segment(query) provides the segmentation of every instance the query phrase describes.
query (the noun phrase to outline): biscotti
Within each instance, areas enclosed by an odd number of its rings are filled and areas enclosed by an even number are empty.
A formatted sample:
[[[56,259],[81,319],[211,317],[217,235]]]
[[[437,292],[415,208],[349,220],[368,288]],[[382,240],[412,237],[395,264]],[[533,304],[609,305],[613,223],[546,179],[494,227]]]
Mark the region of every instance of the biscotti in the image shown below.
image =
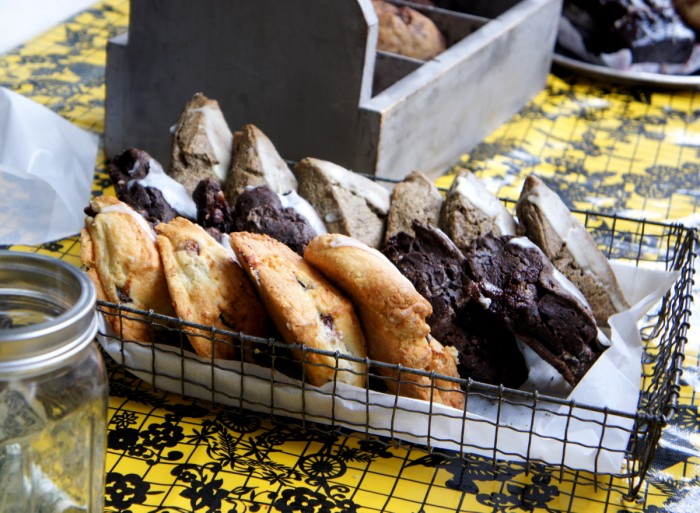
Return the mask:
[[[558,195],[532,174],[525,181],[516,208],[519,224],[519,233],[525,235],[540,248],[558,270],[577,286],[586,298],[599,325],[606,326],[611,315],[630,308],[628,304],[607,259],[600,250],[592,237],[583,224],[571,212]]]

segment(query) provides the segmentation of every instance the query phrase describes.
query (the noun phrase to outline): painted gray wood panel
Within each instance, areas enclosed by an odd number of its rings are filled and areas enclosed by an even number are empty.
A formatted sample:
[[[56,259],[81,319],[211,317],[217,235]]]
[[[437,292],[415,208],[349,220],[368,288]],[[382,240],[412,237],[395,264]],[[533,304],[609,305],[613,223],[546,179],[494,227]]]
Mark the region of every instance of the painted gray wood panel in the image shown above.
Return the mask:
[[[522,0],[492,21],[439,9],[427,12],[459,41],[430,62],[404,62],[397,56],[377,60],[377,19],[370,0],[197,0],[131,0],[130,33],[111,40],[108,46],[105,144],[108,157],[130,146],[140,147],[168,166],[170,157],[171,129],[188,99],[198,90],[219,102],[232,130],[251,122],[265,132],[285,158],[295,160],[309,156],[327,159],[354,170],[399,178],[414,169],[438,173],[516,112],[544,85],[549,68],[562,0]],[[374,80],[386,64],[393,71],[378,94],[372,98]]]

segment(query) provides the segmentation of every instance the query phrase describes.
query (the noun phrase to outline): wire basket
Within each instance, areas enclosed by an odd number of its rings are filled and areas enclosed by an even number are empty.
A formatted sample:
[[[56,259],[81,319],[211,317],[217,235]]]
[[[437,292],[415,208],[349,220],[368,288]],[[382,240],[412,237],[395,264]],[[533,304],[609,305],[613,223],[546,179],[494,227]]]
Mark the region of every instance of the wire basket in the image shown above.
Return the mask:
[[[307,429],[347,428],[354,436],[374,437],[386,444],[411,443],[461,462],[474,455],[489,459],[494,467],[504,460],[521,462],[528,472],[533,465],[552,465],[561,481],[572,479],[622,493],[628,498],[636,497],[653,458],[662,430],[677,409],[686,335],[689,327],[697,231],[677,224],[658,223],[575,210],[608,257],[633,265],[680,273],[678,278],[655,310],[640,322],[644,348],[640,395],[635,414],[540,394],[447,377],[340,354],[235,333],[106,302],[98,302],[98,309],[105,318],[111,316],[146,323],[151,327],[155,344],[120,339],[109,329],[100,329],[100,340],[108,355],[122,368],[160,389],[253,411],[273,420],[281,416],[299,418]],[[318,389],[305,381],[306,355],[321,353],[336,361],[351,360],[366,364],[366,388],[350,387],[336,380]],[[386,391],[412,373],[429,377],[431,392],[438,387],[437,378],[460,383],[466,404],[461,411],[431,403],[409,399]],[[255,354],[259,365],[241,361],[206,360],[193,354],[187,335],[203,337],[213,343],[233,343],[238,355]],[[580,453],[593,454],[592,467],[582,470],[576,463]],[[540,429],[538,421],[556,419],[559,429]],[[544,447],[557,457],[545,461],[535,448]],[[391,378],[377,372],[382,366],[396,372]],[[596,436],[579,438],[574,433],[582,430]],[[512,423],[514,411],[522,423]]]

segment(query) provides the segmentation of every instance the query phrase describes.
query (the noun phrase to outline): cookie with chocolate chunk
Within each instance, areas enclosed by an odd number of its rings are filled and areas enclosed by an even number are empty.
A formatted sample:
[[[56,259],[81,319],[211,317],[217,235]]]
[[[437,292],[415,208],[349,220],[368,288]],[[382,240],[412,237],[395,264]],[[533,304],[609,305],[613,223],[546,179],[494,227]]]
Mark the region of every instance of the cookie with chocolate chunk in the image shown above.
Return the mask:
[[[91,200],[90,205],[86,210],[85,226],[81,231],[81,261],[88,269],[88,274],[95,285],[99,299],[133,308],[172,316],[174,313],[163,266],[156,245],[156,236],[152,228],[143,217],[126,204],[111,196],[100,196]],[[124,340],[148,342],[153,341],[153,329],[146,319],[138,319],[136,314],[129,313],[122,316],[112,315],[105,316],[116,334]]]
[[[301,257],[284,244],[266,235],[246,232],[233,232],[230,237],[232,246],[240,263],[256,287],[275,325],[286,342],[293,345],[303,344],[310,348],[354,356],[360,360],[366,357],[365,338],[352,303]],[[362,387],[365,383],[367,369],[365,364],[354,359],[346,359],[294,347],[292,351],[298,361],[303,363],[304,375],[311,384],[321,386],[334,380]]]
[[[603,352],[606,347],[600,334],[592,312],[581,292],[555,268],[540,249],[525,237],[497,236],[488,235],[475,240],[466,256],[468,274],[471,281],[469,288],[470,296],[481,305],[485,311],[496,315],[518,339],[529,345],[538,355],[553,366],[570,385],[575,386]]]
[[[459,351],[458,368],[461,377],[496,385],[502,384],[517,389],[527,378],[527,370],[523,356],[518,347],[514,336],[494,314],[483,309],[482,305],[470,298],[468,291],[470,280],[466,272],[466,258],[451,240],[438,228],[414,221],[414,237],[402,231],[390,239],[382,251],[413,284],[418,292],[430,302],[434,312],[425,320],[430,326],[432,335],[446,345],[453,346]]]
[[[378,17],[379,23],[378,50],[390,52],[421,60],[427,60],[431,59],[446,49],[446,43],[443,35],[432,20],[417,10],[407,6],[398,6],[383,0],[373,0],[373,6]]]
[[[187,321],[205,326],[240,332],[257,337],[264,337],[266,316],[264,309],[245,273],[236,260],[234,253],[216,241],[201,227],[179,216],[169,223],[162,223],[156,226],[158,250],[162,260],[168,288],[177,316]],[[186,327],[185,330],[192,346],[199,355],[208,358],[233,359],[237,357],[240,343],[229,336],[214,334],[210,331]]]
[[[284,207],[278,195],[267,186],[260,186],[246,189],[237,199],[233,214],[233,231],[243,231],[260,234],[266,234],[290,247],[294,251],[301,255],[308,244],[317,234],[308,221],[291,207]]]

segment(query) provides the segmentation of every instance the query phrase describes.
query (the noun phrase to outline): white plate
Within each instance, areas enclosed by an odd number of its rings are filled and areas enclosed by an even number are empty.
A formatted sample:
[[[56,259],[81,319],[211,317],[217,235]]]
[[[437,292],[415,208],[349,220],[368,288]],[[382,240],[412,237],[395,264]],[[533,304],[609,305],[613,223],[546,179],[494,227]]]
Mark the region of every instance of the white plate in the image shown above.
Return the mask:
[[[660,74],[647,72],[625,71],[585,62],[555,52],[553,58],[553,62],[562,67],[582,74],[591,77],[605,80],[611,82],[628,85],[638,85],[674,89],[700,89],[700,76],[696,75],[676,75]]]

